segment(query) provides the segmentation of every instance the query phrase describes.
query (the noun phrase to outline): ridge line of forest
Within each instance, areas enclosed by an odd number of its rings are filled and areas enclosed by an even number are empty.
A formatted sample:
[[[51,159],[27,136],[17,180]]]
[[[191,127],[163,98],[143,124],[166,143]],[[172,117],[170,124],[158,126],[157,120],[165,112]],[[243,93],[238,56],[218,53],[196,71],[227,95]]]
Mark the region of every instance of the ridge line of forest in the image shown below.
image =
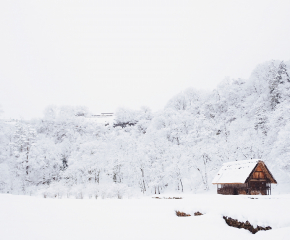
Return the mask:
[[[70,196],[81,197],[85,195],[97,197],[122,197],[143,193],[156,194],[168,191],[185,192],[193,192],[210,189],[212,178],[224,162],[247,159],[263,159],[279,183],[289,185],[290,177],[290,62],[270,61],[257,66],[248,80],[238,79],[226,79],[214,90],[210,92],[188,89],[172,98],[162,111],[152,113],[149,108],[143,107],[139,110],[120,109],[116,112],[114,124],[99,124],[88,120],[89,110],[84,107],[60,107],[50,106],[46,108],[42,119],[27,121],[20,121],[16,124],[0,123],[0,192],[18,194],[36,194],[41,193],[45,196]],[[284,191],[290,191],[287,187]]]

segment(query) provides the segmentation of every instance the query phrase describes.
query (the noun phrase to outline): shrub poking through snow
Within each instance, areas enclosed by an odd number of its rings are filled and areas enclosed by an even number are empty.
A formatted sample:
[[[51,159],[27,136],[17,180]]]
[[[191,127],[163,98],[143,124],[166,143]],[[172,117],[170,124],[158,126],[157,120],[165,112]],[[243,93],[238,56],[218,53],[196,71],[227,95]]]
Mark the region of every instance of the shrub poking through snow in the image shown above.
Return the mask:
[[[256,226],[258,227],[254,228],[250,223],[251,222],[245,221],[247,222],[241,222],[236,219],[233,219],[229,217],[225,216],[223,216],[223,218],[229,226],[230,226],[238,228],[243,228],[248,230],[253,234],[257,233],[257,232],[262,230],[266,231],[267,230],[271,230],[272,228],[270,226],[266,227]]]
[[[175,211],[177,216],[180,217],[185,217],[192,216],[190,214],[186,214],[186,213],[178,211]]]
[[[199,216],[204,215],[198,211],[194,213],[194,216]]]

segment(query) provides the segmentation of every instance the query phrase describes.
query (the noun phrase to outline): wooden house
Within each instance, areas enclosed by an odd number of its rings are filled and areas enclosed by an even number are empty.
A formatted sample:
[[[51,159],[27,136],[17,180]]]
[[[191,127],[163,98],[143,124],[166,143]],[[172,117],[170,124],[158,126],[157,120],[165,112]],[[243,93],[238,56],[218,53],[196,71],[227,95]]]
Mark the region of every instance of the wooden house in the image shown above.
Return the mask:
[[[260,194],[265,195],[271,195],[271,184],[277,184],[277,183],[273,176],[263,161],[258,159],[254,160],[247,160],[231,162],[224,163],[222,167],[217,174],[211,183],[217,185],[217,194],[234,195],[245,194],[252,195],[256,195]]]

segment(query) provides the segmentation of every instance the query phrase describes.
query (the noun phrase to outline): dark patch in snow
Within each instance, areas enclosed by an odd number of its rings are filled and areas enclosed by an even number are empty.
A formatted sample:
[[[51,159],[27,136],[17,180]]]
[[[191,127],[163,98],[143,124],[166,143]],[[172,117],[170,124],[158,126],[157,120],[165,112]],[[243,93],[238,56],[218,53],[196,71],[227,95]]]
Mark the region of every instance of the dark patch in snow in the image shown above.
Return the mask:
[[[192,216],[190,214],[186,214],[186,213],[178,211],[175,211],[177,216],[180,217],[185,217]]]
[[[194,213],[194,216],[199,216],[204,215],[198,211]]]
[[[249,221],[243,222],[238,221],[237,219],[233,219],[229,217],[225,216],[223,216],[223,218],[229,226],[237,228],[243,228],[250,231],[253,234],[257,233],[257,232],[262,230],[267,231],[265,230],[270,230],[273,229],[269,226],[265,227],[258,226],[258,224],[256,228],[255,228],[251,225]]]
[[[164,198],[157,197],[153,197],[151,198],[158,199],[182,199],[182,197],[167,197],[169,198],[163,197]]]

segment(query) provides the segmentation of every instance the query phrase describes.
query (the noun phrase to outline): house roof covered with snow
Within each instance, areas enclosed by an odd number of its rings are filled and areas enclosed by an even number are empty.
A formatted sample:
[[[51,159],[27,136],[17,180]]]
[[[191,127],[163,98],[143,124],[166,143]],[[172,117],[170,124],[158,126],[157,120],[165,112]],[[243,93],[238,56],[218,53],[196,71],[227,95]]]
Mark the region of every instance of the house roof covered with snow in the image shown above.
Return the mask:
[[[264,163],[259,159],[250,159],[252,160],[247,160],[230,162],[224,163],[212,182],[212,184],[225,184],[230,183],[241,184],[245,183],[249,176],[260,162],[262,166],[268,177],[271,181],[272,183],[276,183],[276,181]]]

